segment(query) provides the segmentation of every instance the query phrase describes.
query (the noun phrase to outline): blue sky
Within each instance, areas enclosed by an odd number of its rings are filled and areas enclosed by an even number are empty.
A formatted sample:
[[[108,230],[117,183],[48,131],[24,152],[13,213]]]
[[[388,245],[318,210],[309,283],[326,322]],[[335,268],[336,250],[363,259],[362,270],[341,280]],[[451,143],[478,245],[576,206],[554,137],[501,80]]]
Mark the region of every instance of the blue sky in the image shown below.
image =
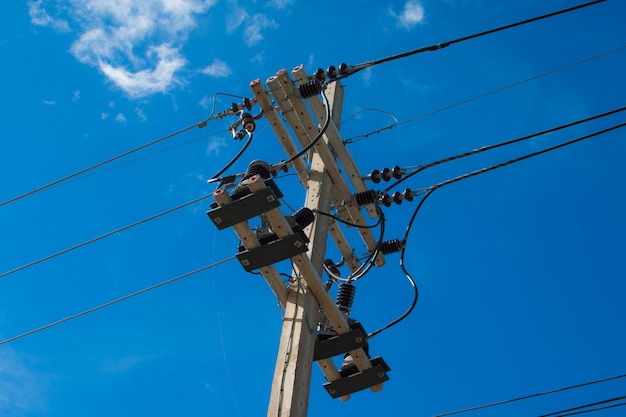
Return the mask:
[[[420,300],[410,317],[371,340],[371,354],[383,357],[392,369],[381,393],[360,392],[346,402],[331,399],[323,388],[323,374],[313,369],[309,414],[429,416],[625,373],[626,217],[626,137],[623,129],[436,190],[420,210],[409,238],[405,262],[420,289]],[[0,75],[3,97],[0,114],[0,202],[10,199],[208,118],[216,92],[250,97],[249,83],[301,64],[310,72],[343,62],[352,65],[450,40],[579,4],[571,0],[354,2],[312,4],[297,0],[250,1],[174,0],[40,0],[0,4]],[[232,261],[112,306],[0,346],[0,416],[253,416],[266,414],[283,313],[265,281]],[[414,167],[467,151],[623,107],[626,94],[625,2],[609,0],[601,4],[431,52],[375,66],[347,78],[341,132],[345,140],[400,123],[348,146],[363,175],[388,166]],[[227,118],[189,131],[62,184],[0,207],[0,274],[208,194],[215,188],[205,182],[231,159],[242,146],[226,129],[234,120]],[[234,255],[238,242],[233,230],[218,231],[205,214],[211,198],[0,279],[0,337],[1,341]],[[394,255],[358,282],[353,314],[369,332],[383,326],[407,310],[413,295]],[[624,122],[624,115],[617,115],[429,169],[409,179],[400,188],[418,189]],[[536,416],[625,394],[626,382],[621,380],[472,413],[477,416]],[[229,173],[243,172],[253,158],[275,163],[286,158],[266,120],[258,120],[254,142]],[[417,202],[386,208],[386,239],[401,238]],[[293,175],[277,180],[289,206],[302,207],[304,192]],[[218,96],[216,110],[229,109],[233,98]],[[511,87],[460,105],[452,105],[507,86]],[[622,416],[621,407],[597,415]],[[338,260],[337,250],[330,243],[328,256]],[[356,254],[365,250],[353,235]]]

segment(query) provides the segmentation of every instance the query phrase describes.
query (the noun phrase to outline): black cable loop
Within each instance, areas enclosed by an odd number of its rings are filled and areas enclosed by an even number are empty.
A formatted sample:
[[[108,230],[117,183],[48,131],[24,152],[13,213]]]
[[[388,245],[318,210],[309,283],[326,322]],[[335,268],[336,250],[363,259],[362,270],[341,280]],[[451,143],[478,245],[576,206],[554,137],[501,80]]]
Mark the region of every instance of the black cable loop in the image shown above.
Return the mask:
[[[299,158],[310,150],[322,137],[326,131],[330,123],[330,107],[325,93],[326,85],[324,85],[321,92],[322,97],[325,110],[325,119],[324,124],[322,128],[313,140],[299,152],[295,155],[290,158],[286,163],[291,163],[295,160]]]
[[[211,178],[208,182],[213,182],[216,180],[236,162],[244,153],[250,145],[253,139],[253,134],[246,130],[243,131],[248,135],[248,139],[244,145],[241,149],[230,162]]]

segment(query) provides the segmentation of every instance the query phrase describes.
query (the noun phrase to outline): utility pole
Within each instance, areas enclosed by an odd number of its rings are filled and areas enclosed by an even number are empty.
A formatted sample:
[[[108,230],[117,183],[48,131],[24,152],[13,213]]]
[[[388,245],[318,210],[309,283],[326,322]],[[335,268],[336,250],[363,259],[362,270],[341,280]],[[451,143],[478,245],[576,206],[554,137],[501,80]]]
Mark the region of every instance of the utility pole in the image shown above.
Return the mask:
[[[324,92],[321,80],[307,75],[302,66],[293,69],[290,76],[284,69],[266,81],[268,92],[258,79],[250,84],[254,97],[285,151],[306,190],[305,206],[291,216],[285,216],[279,209],[280,190],[270,177],[271,166],[254,160],[233,193],[221,187],[215,191],[213,209],[207,213],[220,230],[232,226],[242,242],[238,258],[246,271],[259,270],[274,292],[285,312],[267,416],[275,417],[306,417],[313,361],[317,362],[328,381],[324,386],[333,398],[349,399],[351,393],[368,388],[375,392],[381,390],[389,369],[382,358],[370,358],[367,352],[367,335],[360,324],[346,317],[350,307],[340,309],[321,279],[329,234],[351,271],[357,270],[360,265],[342,230],[333,218],[318,213],[330,213],[333,208],[340,217],[355,225],[366,225],[361,206],[374,219],[377,214],[371,196],[339,133],[344,87],[337,81],[326,83]],[[288,285],[284,284],[274,264],[291,259],[293,274]],[[369,252],[374,254],[377,244],[368,228],[356,228]],[[332,359],[349,354],[354,364],[350,369],[338,369]],[[247,221],[259,216],[268,231],[261,233],[251,229]],[[304,147],[308,147],[308,166],[298,154]],[[385,263],[381,254],[374,260],[379,267]],[[329,67],[328,78],[334,78]]]

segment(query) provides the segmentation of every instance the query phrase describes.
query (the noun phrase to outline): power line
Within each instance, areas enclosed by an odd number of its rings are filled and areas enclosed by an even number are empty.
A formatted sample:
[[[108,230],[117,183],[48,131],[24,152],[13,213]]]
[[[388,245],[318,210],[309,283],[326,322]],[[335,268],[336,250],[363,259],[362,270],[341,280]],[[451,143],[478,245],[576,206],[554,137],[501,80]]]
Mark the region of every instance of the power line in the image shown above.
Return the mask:
[[[64,254],[88,245],[118,233],[148,222],[170,213],[191,205],[211,197],[211,195],[209,194],[167,210],[115,230],[104,234],[60,251],[37,260],[0,274],[0,278],[2,278],[17,272]]]
[[[443,417],[492,407],[533,398],[552,394],[565,391],[602,383],[624,378],[626,378],[626,374],[619,375],[610,377],[587,382],[542,392],[519,397],[507,400],[487,404],[464,409],[436,415],[432,417]]]
[[[102,166],[122,158],[126,156],[176,136],[201,125],[201,123],[192,125],[178,131],[162,137],[158,139],[140,146],[108,159],[88,167],[56,180],[25,193],[0,203],[0,207],[38,193],[67,181]]]
[[[0,341],[0,345],[6,344],[11,342],[39,332],[66,322],[112,305],[126,300],[147,292],[204,271],[236,258],[235,255],[212,264],[178,276],[138,291],[119,298],[81,312],[32,330],[26,332],[10,338]]]
[[[603,409],[614,407],[626,404],[626,403],[621,404],[617,404],[609,406],[600,407],[588,410],[578,411],[587,408],[618,401],[626,398],[626,396],[621,396],[610,399],[592,403],[559,411],[545,414],[538,417],[545,417],[554,416],[561,417],[568,416],[602,410]],[[575,410],[577,412],[571,412]],[[566,412],[568,414],[562,414]]]
[[[414,171],[395,182],[385,189],[386,192],[415,175],[431,167],[473,155],[505,146],[521,142],[564,129],[588,122],[606,117],[615,114],[626,111],[626,106],[602,113],[582,119],[537,132],[517,138],[491,145],[486,146],[448,157],[420,166]]]
[[[360,64],[347,69],[347,74],[336,78],[335,80],[339,80],[347,77],[367,68],[387,62],[408,57],[419,53],[435,51],[442,49],[451,45],[491,34],[512,28],[570,12],[606,1],[607,0],[596,0],[590,2],[546,14],[514,23],[506,25],[453,40],[429,46],[423,47],[403,53],[389,56],[384,58]]]
[[[593,56],[582,59],[551,70],[507,85],[460,101],[416,116],[401,122],[396,120],[394,124],[369,132],[365,134],[346,139],[343,143],[350,144],[387,130],[391,130],[395,127],[401,126],[433,115],[471,102],[503,91],[544,77],[604,56],[617,52],[626,48],[626,44],[616,48],[602,52]]]
[[[556,417],[564,417],[568,416],[584,414],[594,412],[600,411],[608,409],[613,408],[624,406],[626,405],[626,402],[616,404],[608,405],[600,407],[596,407],[591,409],[579,411],[564,414],[560,414]]]

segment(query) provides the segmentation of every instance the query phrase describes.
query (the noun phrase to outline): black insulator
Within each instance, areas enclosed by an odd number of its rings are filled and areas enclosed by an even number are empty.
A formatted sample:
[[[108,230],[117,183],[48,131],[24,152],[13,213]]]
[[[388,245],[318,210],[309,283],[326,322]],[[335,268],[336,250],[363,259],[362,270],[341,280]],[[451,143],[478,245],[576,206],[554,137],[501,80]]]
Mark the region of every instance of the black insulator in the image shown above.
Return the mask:
[[[299,88],[300,94],[302,98],[307,99],[319,95],[322,91],[322,84],[319,80],[315,79],[300,85]]]
[[[245,131],[250,132],[250,133],[254,131],[256,127],[255,121],[252,115],[249,113],[245,112],[241,114],[241,123]]]
[[[324,259],[324,264],[327,270],[334,275],[338,277],[340,277],[340,272],[338,269],[336,264],[330,259],[326,259],[325,261]]]
[[[309,225],[314,221],[315,217],[313,211],[306,207],[304,207],[294,213],[293,217],[295,221],[300,227],[304,228]]]
[[[326,73],[327,73],[328,78],[333,79],[335,79],[337,76],[337,72],[335,67],[331,65],[328,68]]]
[[[392,176],[391,172],[393,172],[390,169],[385,167],[381,172],[382,178],[383,180],[389,182]]]
[[[397,192],[394,192],[391,198],[392,198],[393,202],[399,205],[401,204],[403,200],[403,196],[400,192],[396,191]]]
[[[353,284],[347,282],[339,285],[336,303],[338,308],[342,311],[347,314],[349,313],[353,303],[355,294],[356,288]]]
[[[324,82],[325,80],[325,72],[322,68],[318,68],[316,72],[315,73],[315,79],[321,82]]]
[[[357,205],[362,206],[374,203],[377,201],[379,194],[377,191],[373,190],[365,190],[367,191],[360,192],[355,195],[355,198]]]
[[[392,200],[390,195],[386,193],[380,197],[380,202],[386,207],[390,207]]]
[[[380,251],[385,255],[398,252],[404,248],[404,242],[399,240],[400,239],[394,239],[392,240],[383,242],[381,245]]]
[[[412,190],[408,188],[404,190],[403,194],[402,194],[404,199],[409,202],[413,200],[414,195]]]
[[[394,166],[391,171],[391,175],[396,179],[401,179],[402,176],[405,171],[398,166]]]
[[[348,65],[345,63],[341,63],[339,66],[339,75],[343,76],[348,75]]]
[[[379,183],[381,180],[382,176],[380,171],[375,169],[375,170],[372,171],[369,176],[371,180],[375,183]]]
[[[248,98],[244,98],[244,104],[243,102],[244,107],[248,110],[251,110],[254,104],[252,100]]]
[[[266,179],[270,178],[271,174],[270,171],[270,167],[265,161],[259,160],[253,160],[249,165],[244,176],[244,180],[258,174],[261,178]]]

